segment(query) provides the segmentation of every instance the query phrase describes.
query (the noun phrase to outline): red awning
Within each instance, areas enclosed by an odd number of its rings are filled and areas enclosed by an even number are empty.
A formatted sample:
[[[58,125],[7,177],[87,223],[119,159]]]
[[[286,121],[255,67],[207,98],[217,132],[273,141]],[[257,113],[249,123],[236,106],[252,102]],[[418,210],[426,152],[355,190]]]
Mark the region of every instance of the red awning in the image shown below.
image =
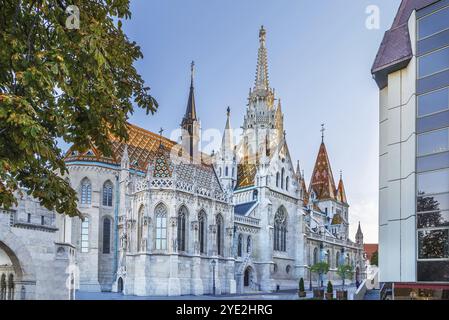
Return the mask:
[[[440,290],[449,290],[449,284],[439,284],[419,283],[394,283],[394,287],[399,289],[401,288],[420,289]]]

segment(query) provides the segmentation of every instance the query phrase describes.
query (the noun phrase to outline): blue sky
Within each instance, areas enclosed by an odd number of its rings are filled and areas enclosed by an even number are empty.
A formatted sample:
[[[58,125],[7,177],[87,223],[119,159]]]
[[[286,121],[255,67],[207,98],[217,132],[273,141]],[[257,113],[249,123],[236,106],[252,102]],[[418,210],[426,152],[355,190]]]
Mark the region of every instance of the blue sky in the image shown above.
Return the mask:
[[[361,220],[366,242],[377,242],[378,174],[378,89],[370,74],[370,69],[384,32],[390,27],[401,0],[225,0],[148,0],[131,2],[132,19],[123,24],[129,37],[140,45],[145,58],[136,65],[161,107],[153,117],[138,109],[131,117],[130,122],[156,132],[162,126],[168,134],[178,127],[184,113],[188,94],[190,62],[195,59],[196,67],[195,83],[197,108],[203,129],[216,128],[222,130],[225,124],[226,106],[231,106],[233,128],[242,126],[249,89],[254,83],[258,43],[258,30],[262,24],[267,30],[267,42],[269,65],[270,85],[276,89],[276,94],[282,101],[288,142],[293,161],[299,160],[309,180],[320,143],[320,123],[326,123],[325,139],[335,178],[342,169],[350,206],[351,238],[355,235],[357,222]],[[368,5],[377,5],[380,10],[380,30],[368,30],[365,26]]]

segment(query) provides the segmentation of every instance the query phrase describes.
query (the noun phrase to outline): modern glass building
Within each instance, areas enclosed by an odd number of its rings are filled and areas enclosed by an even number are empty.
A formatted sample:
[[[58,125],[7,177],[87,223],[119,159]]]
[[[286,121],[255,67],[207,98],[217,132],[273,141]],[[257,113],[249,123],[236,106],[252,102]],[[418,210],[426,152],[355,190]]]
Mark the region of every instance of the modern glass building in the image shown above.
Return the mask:
[[[380,90],[380,125],[379,256],[380,281],[392,285],[395,299],[449,299],[449,0],[403,0],[390,30],[386,32],[373,66],[372,72]]]

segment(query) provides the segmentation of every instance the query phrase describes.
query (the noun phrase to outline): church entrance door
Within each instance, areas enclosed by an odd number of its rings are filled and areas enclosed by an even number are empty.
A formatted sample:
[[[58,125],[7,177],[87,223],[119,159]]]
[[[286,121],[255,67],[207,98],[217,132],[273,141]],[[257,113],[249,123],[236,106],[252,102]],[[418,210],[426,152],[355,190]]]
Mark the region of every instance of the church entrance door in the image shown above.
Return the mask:
[[[251,267],[247,267],[245,270],[244,275],[244,287],[249,287],[251,284],[251,280],[252,272]]]
[[[120,277],[118,280],[118,291],[119,293],[123,293],[123,279]]]

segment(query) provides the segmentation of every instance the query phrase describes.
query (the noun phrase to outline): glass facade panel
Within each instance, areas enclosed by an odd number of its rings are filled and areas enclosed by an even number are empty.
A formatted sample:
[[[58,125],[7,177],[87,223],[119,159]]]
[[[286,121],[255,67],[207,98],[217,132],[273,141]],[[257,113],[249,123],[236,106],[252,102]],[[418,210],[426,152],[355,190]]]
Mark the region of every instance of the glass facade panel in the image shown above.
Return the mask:
[[[429,282],[449,282],[449,261],[418,261],[418,281]]]
[[[446,153],[440,153],[433,155],[418,158],[417,163],[417,171],[420,172],[442,169],[449,167],[449,152],[444,152]]]
[[[423,197],[418,197],[417,204],[417,211],[420,212],[425,212],[441,210],[449,210],[449,193],[445,193],[447,194],[441,194]]]
[[[443,170],[439,171],[436,171],[424,173],[418,175],[418,195],[422,196],[423,195],[440,193],[449,192],[449,170]]]
[[[449,229],[443,229],[441,230],[424,230],[418,231],[418,259],[434,259],[449,258]]]
[[[449,10],[448,3],[444,4],[439,0],[434,6],[430,6],[418,12],[418,16],[424,17],[418,20],[418,47],[417,112],[416,130],[417,134],[416,164],[417,176],[417,217],[416,221],[417,251],[417,281],[436,282],[449,282],[449,276],[449,127]]]
[[[421,18],[418,22],[418,38],[421,39],[432,35],[436,33],[449,28],[449,7],[440,10],[428,16]]]
[[[436,73],[445,70],[449,68],[449,47],[433,52],[427,55],[423,56],[418,59],[418,73],[420,78],[422,78]]]
[[[449,225],[449,211],[438,211],[434,212],[430,212],[426,213],[418,214],[418,228],[427,228],[444,227],[448,227]]]
[[[420,156],[435,153],[444,152],[449,150],[449,130],[447,129],[440,130],[431,132],[419,135],[418,138],[418,156]]]
[[[449,126],[449,111],[445,111],[439,113],[421,118],[418,118],[417,123],[417,129],[418,133],[421,133],[429,131],[443,128]]]
[[[423,116],[427,115],[441,111],[447,110],[449,105],[449,88],[443,88],[445,89],[435,91],[418,97],[418,116]]]

